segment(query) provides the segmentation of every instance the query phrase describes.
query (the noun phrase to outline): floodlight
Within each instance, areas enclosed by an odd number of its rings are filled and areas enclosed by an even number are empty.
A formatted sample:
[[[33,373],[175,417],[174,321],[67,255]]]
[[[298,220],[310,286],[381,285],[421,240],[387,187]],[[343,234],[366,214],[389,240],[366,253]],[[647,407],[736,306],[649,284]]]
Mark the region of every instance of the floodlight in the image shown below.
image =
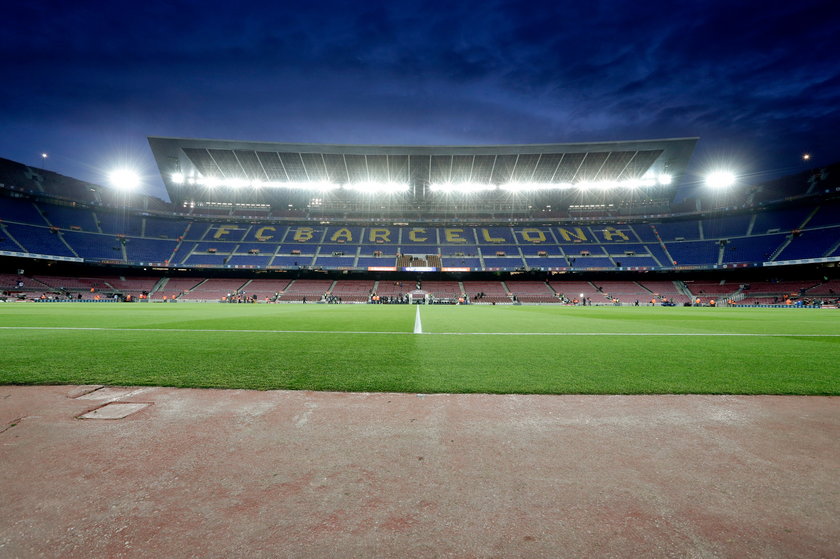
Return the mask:
[[[109,175],[109,182],[116,188],[124,190],[131,190],[140,185],[140,179],[138,175],[135,171],[128,169],[118,169],[113,171]]]
[[[177,184],[183,184],[184,182],[184,176],[182,173],[178,172],[177,173],[173,173],[171,177],[172,181]]]
[[[672,175],[671,175],[667,173],[663,173],[658,176],[658,183],[661,185],[669,185],[671,184],[673,179]]]
[[[429,185],[429,190],[433,192],[450,193],[458,193],[462,194],[483,192],[486,191],[495,190],[496,186],[492,184],[465,182],[449,182],[445,183],[433,183]]]
[[[526,182],[514,182],[502,184],[499,188],[506,191],[515,193],[520,192],[529,192],[553,190],[564,189],[573,187],[570,183],[548,183]]]
[[[706,178],[706,184],[712,188],[726,188],[732,186],[735,182],[735,175],[729,171],[715,171],[708,174]]]
[[[807,161],[811,159],[811,154],[807,153],[805,153],[802,155],[802,159],[805,161]]]
[[[236,178],[234,179],[228,179],[224,185],[230,187],[236,189],[242,188],[250,185],[250,181],[243,179]]]
[[[585,190],[594,189],[606,189],[618,186],[620,184],[615,181],[581,181],[575,184],[575,186],[580,189],[587,189]]]
[[[366,182],[348,183],[343,185],[344,189],[367,193],[391,193],[404,192],[410,189],[409,184],[393,182],[387,182],[365,181]]]

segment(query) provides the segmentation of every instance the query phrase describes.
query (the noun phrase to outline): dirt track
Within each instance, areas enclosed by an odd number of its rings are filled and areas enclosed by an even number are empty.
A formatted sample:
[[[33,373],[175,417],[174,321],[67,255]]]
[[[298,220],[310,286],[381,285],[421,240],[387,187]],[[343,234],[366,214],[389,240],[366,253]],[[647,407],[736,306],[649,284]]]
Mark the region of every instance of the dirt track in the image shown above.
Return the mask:
[[[840,557],[840,397],[422,395],[192,390],[163,388],[25,387],[0,386],[0,557],[800,557]],[[149,403],[124,419],[76,419],[110,402]],[[96,412],[131,411],[111,405]]]

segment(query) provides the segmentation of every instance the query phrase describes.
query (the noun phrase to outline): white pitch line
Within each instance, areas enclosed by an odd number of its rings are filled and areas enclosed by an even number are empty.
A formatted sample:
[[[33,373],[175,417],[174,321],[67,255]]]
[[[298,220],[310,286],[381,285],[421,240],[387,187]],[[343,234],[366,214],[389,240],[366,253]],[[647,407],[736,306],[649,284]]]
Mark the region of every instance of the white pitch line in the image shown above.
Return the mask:
[[[423,334],[421,319],[420,310],[420,306],[417,304],[414,328],[413,334]]]
[[[702,337],[795,337],[828,338],[840,337],[840,334],[769,333],[672,333],[642,332],[436,332],[420,331],[424,335],[451,336],[599,336]],[[339,331],[317,330],[279,330],[257,329],[196,329],[174,328],[122,328],[100,327],[57,327],[35,326],[0,326],[0,330],[38,330],[61,331],[108,331],[131,332],[189,332],[212,333],[250,333],[283,334],[293,333],[300,334],[353,334],[412,335],[419,332],[397,331]]]
[[[0,326],[0,330],[31,330],[106,331],[143,332],[190,332],[213,333],[292,333],[315,334],[388,334],[405,335],[412,334],[412,332],[402,331],[339,331],[317,330],[280,330],[258,329],[198,329],[176,328],[123,328],[101,327],[50,327],[28,326]]]

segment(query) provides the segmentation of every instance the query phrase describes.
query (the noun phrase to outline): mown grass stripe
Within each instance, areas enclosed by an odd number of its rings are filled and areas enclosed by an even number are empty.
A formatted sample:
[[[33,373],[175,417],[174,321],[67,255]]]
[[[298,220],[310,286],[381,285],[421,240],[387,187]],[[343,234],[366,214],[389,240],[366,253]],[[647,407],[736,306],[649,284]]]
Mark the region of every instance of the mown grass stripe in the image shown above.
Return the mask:
[[[441,336],[626,336],[648,337],[655,336],[684,337],[766,337],[829,338],[840,337],[840,334],[765,333],[681,332],[438,332],[418,331],[416,327],[414,332],[402,331],[370,331],[296,330],[250,329],[139,328],[89,327],[18,326],[0,326],[0,330],[40,330],[63,331],[154,332],[246,333],[285,334],[332,334],[355,335],[398,335],[417,334]]]

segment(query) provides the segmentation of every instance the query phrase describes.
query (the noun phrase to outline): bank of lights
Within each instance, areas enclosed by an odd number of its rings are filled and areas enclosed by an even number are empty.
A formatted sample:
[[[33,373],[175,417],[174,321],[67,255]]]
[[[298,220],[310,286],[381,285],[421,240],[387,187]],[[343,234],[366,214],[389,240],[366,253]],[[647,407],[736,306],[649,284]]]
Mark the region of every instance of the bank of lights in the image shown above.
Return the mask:
[[[672,184],[672,176],[668,174],[661,174],[657,176],[622,180],[588,181],[547,183],[531,182],[513,182],[500,185],[470,182],[431,183],[428,188],[432,192],[447,194],[472,194],[500,190],[512,193],[543,192],[572,189],[585,190],[624,189],[646,188],[658,185],[666,186]],[[170,176],[174,184],[187,184],[201,186],[208,188],[228,188],[232,189],[255,188],[280,188],[294,190],[320,191],[345,190],[371,194],[386,194],[406,192],[411,188],[406,183],[367,181],[363,182],[340,184],[327,181],[267,181],[236,178],[231,179],[212,177],[187,178],[181,173],[175,173]]]
[[[392,193],[405,192],[409,190],[409,185],[407,184],[392,182],[361,182],[357,183],[349,183],[341,186],[343,188],[349,190],[366,193]]]
[[[476,193],[486,191],[495,190],[496,186],[492,184],[462,182],[460,183],[433,183],[429,185],[429,190],[433,192],[450,193]]]
[[[575,183],[565,182],[548,183],[530,182],[517,182],[505,183],[500,185],[476,183],[432,183],[429,188],[431,192],[448,193],[475,193],[498,190],[514,193],[544,192],[573,189],[584,190],[613,189],[630,189],[646,187],[652,187],[658,185],[671,185],[673,176],[666,174],[662,174],[654,178],[646,178],[606,181],[580,181]]]
[[[213,177],[186,178],[182,173],[175,173],[170,176],[174,184],[187,184],[200,186],[213,189],[220,188],[240,189],[247,188],[280,188],[294,190],[317,191],[322,192],[343,189],[366,193],[395,193],[409,191],[409,185],[395,182],[371,182],[348,183],[343,185],[328,181],[267,181],[236,178],[228,179]]]

